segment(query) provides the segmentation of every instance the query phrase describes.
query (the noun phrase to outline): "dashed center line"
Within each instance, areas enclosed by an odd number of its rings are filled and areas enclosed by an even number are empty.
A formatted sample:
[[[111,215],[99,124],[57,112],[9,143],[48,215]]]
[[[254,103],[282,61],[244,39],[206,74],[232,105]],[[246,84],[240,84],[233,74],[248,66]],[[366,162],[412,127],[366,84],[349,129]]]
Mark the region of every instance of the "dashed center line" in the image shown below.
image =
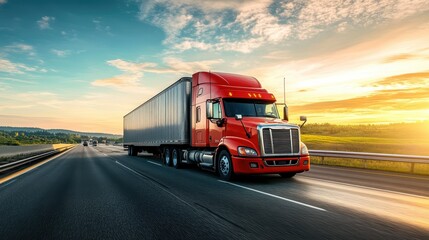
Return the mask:
[[[311,205],[297,201],[279,196],[265,192],[261,191],[255,189],[240,185],[225,181],[221,180],[217,180],[220,182],[234,186],[244,189],[262,194],[268,196],[279,199],[289,202],[293,203],[310,208],[321,211],[326,211],[328,210]]]

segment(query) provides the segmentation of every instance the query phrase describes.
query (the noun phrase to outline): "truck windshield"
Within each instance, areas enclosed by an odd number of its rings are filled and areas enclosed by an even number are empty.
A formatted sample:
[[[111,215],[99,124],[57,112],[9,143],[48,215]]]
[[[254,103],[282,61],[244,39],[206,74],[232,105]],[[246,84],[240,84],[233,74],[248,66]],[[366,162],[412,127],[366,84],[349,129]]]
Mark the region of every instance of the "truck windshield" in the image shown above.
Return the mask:
[[[249,100],[224,99],[224,103],[225,113],[227,117],[235,117],[236,114],[241,114],[242,116],[255,117],[262,117],[279,118],[279,113],[278,115],[277,109],[274,103],[270,103],[261,101]]]

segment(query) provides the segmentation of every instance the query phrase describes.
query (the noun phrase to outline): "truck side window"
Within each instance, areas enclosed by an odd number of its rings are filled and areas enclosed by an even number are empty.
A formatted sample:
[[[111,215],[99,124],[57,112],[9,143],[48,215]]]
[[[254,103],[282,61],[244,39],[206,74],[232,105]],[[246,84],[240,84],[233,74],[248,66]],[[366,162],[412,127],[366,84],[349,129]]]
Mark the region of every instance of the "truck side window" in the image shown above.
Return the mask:
[[[219,102],[215,102],[214,104],[213,102],[213,118],[216,119],[221,119],[222,117],[221,109],[220,104]]]
[[[196,122],[200,122],[201,120],[201,107],[198,106],[196,109]]]

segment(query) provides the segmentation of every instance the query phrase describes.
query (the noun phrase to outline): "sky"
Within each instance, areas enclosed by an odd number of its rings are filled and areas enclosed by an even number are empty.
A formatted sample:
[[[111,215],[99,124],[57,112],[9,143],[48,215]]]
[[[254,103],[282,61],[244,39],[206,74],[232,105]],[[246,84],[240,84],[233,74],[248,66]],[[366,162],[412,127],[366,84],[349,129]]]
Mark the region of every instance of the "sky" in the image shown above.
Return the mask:
[[[101,1],[67,0],[0,0],[0,126],[17,126],[66,129],[95,132],[122,133],[124,115],[180,78],[201,71],[229,72],[256,77],[267,90],[275,95],[279,102],[283,102],[283,82],[286,82],[286,100],[292,122],[298,122],[299,115],[306,115],[309,123],[370,124],[425,121],[429,120],[429,1],[425,0],[280,0],[221,0],[217,1],[205,0],[105,0]]]

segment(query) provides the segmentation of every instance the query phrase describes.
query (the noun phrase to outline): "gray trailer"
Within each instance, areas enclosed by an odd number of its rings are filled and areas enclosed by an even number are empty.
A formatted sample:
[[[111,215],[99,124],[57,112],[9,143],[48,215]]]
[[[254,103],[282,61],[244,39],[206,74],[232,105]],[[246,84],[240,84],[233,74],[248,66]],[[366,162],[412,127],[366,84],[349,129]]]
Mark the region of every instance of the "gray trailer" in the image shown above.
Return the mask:
[[[189,145],[191,133],[190,125],[191,113],[191,102],[192,78],[188,77],[183,77],[167,88],[138,107],[124,116],[124,147],[128,147],[128,155],[132,156],[136,156],[138,152],[145,151],[158,154],[163,145]]]

